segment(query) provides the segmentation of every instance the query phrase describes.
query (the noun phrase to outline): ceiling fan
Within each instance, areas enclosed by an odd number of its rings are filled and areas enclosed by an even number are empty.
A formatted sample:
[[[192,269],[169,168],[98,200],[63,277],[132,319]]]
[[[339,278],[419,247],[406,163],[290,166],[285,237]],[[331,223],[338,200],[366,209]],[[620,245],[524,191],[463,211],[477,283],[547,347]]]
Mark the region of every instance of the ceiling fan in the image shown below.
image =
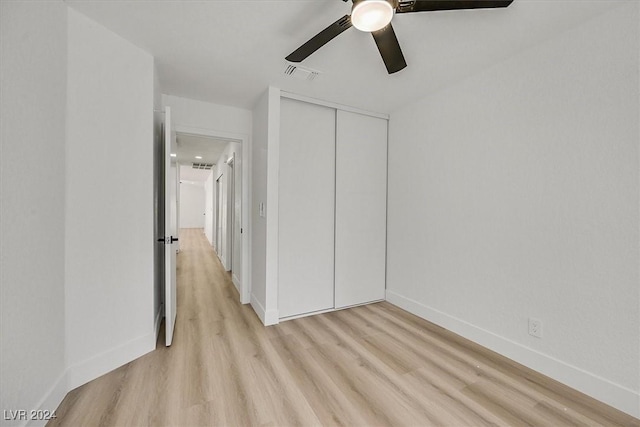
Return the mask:
[[[403,70],[407,65],[398,41],[391,23],[394,14],[453,10],[474,9],[501,8],[509,6],[514,0],[414,0],[410,1],[392,0],[352,0],[351,15],[345,15],[319,33],[286,57],[287,62],[301,62],[341,33],[353,26],[362,31],[371,33],[374,39],[389,74]]]

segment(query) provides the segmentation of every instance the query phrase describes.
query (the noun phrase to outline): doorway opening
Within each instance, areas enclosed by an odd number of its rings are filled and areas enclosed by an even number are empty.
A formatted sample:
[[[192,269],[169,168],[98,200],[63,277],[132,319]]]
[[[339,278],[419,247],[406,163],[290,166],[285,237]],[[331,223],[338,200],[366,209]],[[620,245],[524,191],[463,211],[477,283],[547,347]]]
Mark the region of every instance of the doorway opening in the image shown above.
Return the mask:
[[[230,272],[232,280],[239,294],[241,303],[249,303],[248,267],[248,243],[242,225],[248,222],[248,184],[247,171],[243,170],[243,150],[247,137],[226,135],[199,129],[187,129],[176,127],[176,161],[178,165],[180,180],[178,195],[179,213],[179,229],[200,228],[220,260],[225,270]]]
[[[165,324],[165,345],[171,345],[178,306],[176,282],[177,253],[182,245],[180,229],[193,229],[187,234],[201,233],[202,239],[213,247],[225,270],[230,272],[233,284],[238,292],[240,303],[245,304],[250,303],[249,230],[249,176],[250,160],[249,135],[228,133],[204,129],[172,125],[170,106],[165,106],[164,111],[154,110],[154,232],[156,245],[154,249],[154,298],[156,335],[160,335],[161,323]]]

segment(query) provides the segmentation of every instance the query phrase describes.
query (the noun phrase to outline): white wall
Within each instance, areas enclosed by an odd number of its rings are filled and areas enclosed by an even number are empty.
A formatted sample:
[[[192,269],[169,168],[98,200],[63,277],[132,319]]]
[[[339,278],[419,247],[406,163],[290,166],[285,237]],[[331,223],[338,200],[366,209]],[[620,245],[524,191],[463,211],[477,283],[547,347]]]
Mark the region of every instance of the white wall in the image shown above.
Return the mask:
[[[279,318],[278,307],[277,245],[278,225],[277,221],[278,199],[278,173],[279,163],[277,146],[279,142],[280,118],[280,89],[270,87],[259,99],[253,109],[252,168],[251,250],[251,305],[265,325],[278,323]],[[260,215],[260,205],[264,206],[263,215]]]
[[[66,182],[66,301],[67,360],[69,367],[69,383],[72,388],[96,377],[155,348],[154,318],[153,151],[154,65],[150,55],[70,8],[68,18],[68,72]]]
[[[0,190],[2,202],[0,206],[0,298],[1,308],[0,375],[1,381],[0,406],[3,410],[36,409],[54,410],[66,394],[65,363],[64,271],[65,199],[65,123],[67,52],[67,7],[61,2],[1,2],[0,6],[0,115],[2,122],[0,129]],[[3,420],[3,425],[18,425],[26,422]]]
[[[639,306],[639,167],[638,2],[628,3],[447,89],[431,95],[392,114],[390,124],[388,252],[387,298],[392,302],[638,417],[640,311]],[[528,316],[544,321],[542,340],[527,334]]]
[[[204,228],[205,224],[205,193],[204,184],[200,183],[181,181],[180,184],[180,199],[179,203],[180,211],[180,228]]]
[[[169,95],[162,95],[163,105],[171,107],[173,118],[173,122],[176,128],[184,127],[195,128],[199,128],[205,130],[215,130],[225,133],[251,134],[252,118],[251,111],[243,109]]]

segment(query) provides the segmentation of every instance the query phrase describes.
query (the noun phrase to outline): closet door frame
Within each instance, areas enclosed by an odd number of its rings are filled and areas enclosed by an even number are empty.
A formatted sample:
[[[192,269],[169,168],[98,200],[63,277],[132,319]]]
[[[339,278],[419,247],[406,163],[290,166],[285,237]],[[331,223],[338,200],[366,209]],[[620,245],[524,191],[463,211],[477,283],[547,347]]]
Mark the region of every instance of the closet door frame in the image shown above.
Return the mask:
[[[270,118],[270,125],[273,132],[270,138],[267,160],[268,168],[267,194],[266,225],[267,231],[266,254],[267,258],[266,273],[266,297],[268,301],[279,300],[278,289],[279,275],[278,271],[279,257],[277,241],[279,232],[280,215],[278,207],[279,191],[279,166],[280,150],[279,141],[280,135],[279,128],[281,119],[280,104],[282,99],[290,99],[332,108],[337,111],[345,111],[387,120],[391,117],[387,114],[379,113],[314,98],[270,87],[269,92],[273,108],[271,110],[273,114]],[[263,307],[266,325],[276,324],[280,321],[292,319],[312,314],[335,311],[335,300],[333,308],[312,313],[289,316],[283,316],[279,314],[279,309],[267,301],[267,307]],[[385,225],[385,242],[386,240],[386,223]]]
[[[327,107],[337,110],[345,111],[378,118],[388,120],[391,117],[387,114],[373,112],[353,107],[327,101],[317,99],[285,91],[280,91],[280,97],[295,100]]]

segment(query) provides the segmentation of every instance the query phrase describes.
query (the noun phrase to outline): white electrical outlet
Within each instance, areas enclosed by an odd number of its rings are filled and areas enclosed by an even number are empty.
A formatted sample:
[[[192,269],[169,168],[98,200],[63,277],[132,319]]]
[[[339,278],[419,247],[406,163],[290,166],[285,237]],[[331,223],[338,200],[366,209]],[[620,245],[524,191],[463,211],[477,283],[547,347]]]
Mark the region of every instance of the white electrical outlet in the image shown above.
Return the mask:
[[[528,323],[528,333],[533,336],[538,338],[542,338],[543,332],[543,324],[541,320],[534,318],[529,318]]]

